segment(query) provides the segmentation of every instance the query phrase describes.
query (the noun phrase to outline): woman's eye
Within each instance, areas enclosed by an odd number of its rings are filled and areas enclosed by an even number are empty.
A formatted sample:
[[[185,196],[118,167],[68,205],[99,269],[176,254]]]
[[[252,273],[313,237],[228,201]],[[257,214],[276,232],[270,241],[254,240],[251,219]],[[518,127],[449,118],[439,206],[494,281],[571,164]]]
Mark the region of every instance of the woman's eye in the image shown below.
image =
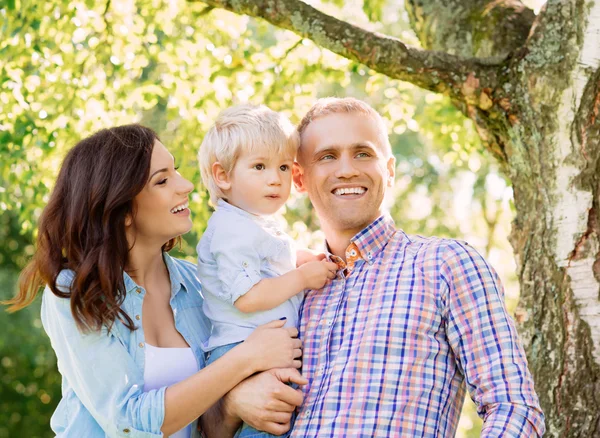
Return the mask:
[[[280,168],[281,171],[285,171],[284,172],[289,170],[290,166],[288,165],[281,165]]]
[[[264,170],[265,168],[264,164],[256,164],[255,166],[254,164],[254,169],[259,170]]]
[[[157,185],[162,185],[166,184],[167,180],[167,178],[165,178],[157,182]]]

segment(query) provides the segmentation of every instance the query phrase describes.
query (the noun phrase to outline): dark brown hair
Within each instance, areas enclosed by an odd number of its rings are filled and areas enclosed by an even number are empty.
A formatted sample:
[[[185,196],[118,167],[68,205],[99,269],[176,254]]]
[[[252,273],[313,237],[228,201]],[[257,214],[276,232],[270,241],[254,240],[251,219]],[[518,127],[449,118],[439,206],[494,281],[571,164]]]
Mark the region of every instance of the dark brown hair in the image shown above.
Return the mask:
[[[126,235],[126,217],[135,215],[133,199],[145,186],[149,177],[151,157],[157,134],[150,129],[139,125],[126,125],[100,131],[81,141],[66,155],[50,199],[40,218],[36,251],[31,261],[22,272],[19,281],[19,291],[14,298],[4,303],[10,305],[9,311],[18,310],[32,303],[45,283],[57,297],[69,298],[72,314],[81,331],[98,330],[104,325],[110,329],[117,318],[131,330],[135,328],[132,320],[121,308],[126,293],[124,283],[123,272],[128,260],[129,247]],[[58,289],[57,278],[64,268],[74,271],[73,281],[67,293]],[[176,238],[163,245],[163,250],[168,251],[174,246]]]

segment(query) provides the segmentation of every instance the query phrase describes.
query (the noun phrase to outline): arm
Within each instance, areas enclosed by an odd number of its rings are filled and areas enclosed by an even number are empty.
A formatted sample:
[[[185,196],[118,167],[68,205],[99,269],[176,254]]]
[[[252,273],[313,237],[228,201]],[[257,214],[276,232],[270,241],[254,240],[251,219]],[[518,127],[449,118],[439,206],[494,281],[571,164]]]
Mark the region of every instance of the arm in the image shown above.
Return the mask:
[[[502,437],[542,436],[544,432],[544,419],[534,387],[533,380],[527,367],[527,362],[512,319],[506,311],[502,286],[496,273],[474,249],[462,243],[453,242],[447,249],[441,270],[441,287],[446,289],[445,306],[446,331],[449,342],[464,373],[469,392],[477,406],[479,415],[485,420],[481,437]]]
[[[246,227],[231,221],[228,216],[223,215],[221,221],[216,224],[210,244],[210,253],[214,261],[220,286],[219,291],[212,291],[214,296],[234,306],[240,311],[247,313],[273,309],[305,289],[320,289],[329,278],[334,278],[337,267],[334,263],[323,261],[309,262],[278,277],[265,279],[261,275],[261,266],[264,262],[261,246],[265,245],[264,232],[256,231],[256,224]],[[200,279],[205,275],[214,275],[212,269],[204,273],[205,263],[199,258],[198,266]]]
[[[297,335],[295,329],[280,329],[284,321],[277,321],[258,329],[244,342],[213,364],[180,383],[172,386],[144,392],[144,377],[128,350],[115,335],[106,331],[85,333],[79,331],[71,314],[70,300],[57,297],[47,288],[43,297],[42,320],[57,357],[59,370],[84,406],[108,435],[144,438],[173,433],[193,421],[239,382],[255,372],[273,367],[272,359],[279,362],[279,366],[290,366],[290,358],[293,366],[299,367],[301,362],[292,360],[301,354],[299,348],[301,341],[289,337]],[[278,353],[271,349],[272,342],[278,343]],[[270,357],[263,356],[268,349]],[[281,347],[288,342],[288,347]]]
[[[269,369],[242,382],[226,395],[221,401],[202,416],[200,424],[205,436],[218,438],[232,436],[243,421],[258,430],[262,430],[275,435],[281,435],[288,431],[290,427],[291,416],[296,407],[301,406],[303,399],[301,389],[293,389],[284,383],[291,382],[303,385],[309,383],[297,370],[289,368]]]
[[[234,304],[237,309],[246,313],[268,310],[272,309],[281,304],[305,289],[319,289],[325,285],[327,281],[335,278],[337,266],[333,263],[325,261],[314,261],[309,262],[278,277],[262,279],[246,293],[237,299]]]

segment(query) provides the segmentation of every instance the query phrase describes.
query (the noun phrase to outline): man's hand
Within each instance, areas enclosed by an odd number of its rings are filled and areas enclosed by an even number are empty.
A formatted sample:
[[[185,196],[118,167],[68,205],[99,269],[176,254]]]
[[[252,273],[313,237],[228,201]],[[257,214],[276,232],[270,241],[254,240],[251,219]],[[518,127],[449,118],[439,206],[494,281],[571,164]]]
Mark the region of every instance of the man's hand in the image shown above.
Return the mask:
[[[302,404],[303,398],[301,390],[292,388],[285,383],[292,382],[302,386],[309,382],[295,369],[290,368],[272,369],[246,379],[229,392],[223,399],[223,410],[225,417],[231,420],[240,419],[256,429],[276,435],[282,435],[290,429],[291,416],[296,407]]]

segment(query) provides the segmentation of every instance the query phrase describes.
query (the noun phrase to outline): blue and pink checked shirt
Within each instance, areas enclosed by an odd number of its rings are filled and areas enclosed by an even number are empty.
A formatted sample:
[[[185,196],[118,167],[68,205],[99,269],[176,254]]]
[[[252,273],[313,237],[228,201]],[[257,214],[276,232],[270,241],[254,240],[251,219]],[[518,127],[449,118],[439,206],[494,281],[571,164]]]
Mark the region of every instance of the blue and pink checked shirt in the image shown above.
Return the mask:
[[[512,320],[505,309],[502,287],[496,273],[473,248],[459,241],[408,235],[396,229],[390,217],[382,216],[353,238],[346,255],[348,265],[328,287],[307,293],[301,313],[300,335],[304,342],[303,373],[310,382],[304,388],[305,398],[294,427],[292,437],[451,437],[455,435],[466,388],[474,400],[484,421],[482,437],[537,437],[545,432],[544,420],[523,350]]]

